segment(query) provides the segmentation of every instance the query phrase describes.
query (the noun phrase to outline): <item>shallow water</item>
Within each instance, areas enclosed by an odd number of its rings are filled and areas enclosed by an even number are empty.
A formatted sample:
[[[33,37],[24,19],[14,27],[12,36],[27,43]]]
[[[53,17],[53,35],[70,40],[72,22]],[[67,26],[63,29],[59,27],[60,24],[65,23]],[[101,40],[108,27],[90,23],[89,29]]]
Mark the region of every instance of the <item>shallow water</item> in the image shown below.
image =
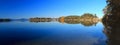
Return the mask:
[[[0,25],[0,45],[106,45],[106,39],[107,39],[104,33],[103,34],[104,27],[102,23],[100,22],[95,25],[89,26],[85,26],[81,24],[70,24],[55,22],[38,22],[38,23],[26,21],[24,22],[13,21],[11,22],[1,22]]]

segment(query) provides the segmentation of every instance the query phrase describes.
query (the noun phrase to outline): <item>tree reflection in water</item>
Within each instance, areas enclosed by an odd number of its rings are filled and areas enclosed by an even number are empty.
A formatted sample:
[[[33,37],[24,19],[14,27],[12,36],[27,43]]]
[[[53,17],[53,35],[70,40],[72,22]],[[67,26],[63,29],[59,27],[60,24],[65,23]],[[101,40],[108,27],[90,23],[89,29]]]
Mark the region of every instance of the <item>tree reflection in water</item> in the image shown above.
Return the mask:
[[[39,17],[39,19],[30,19],[30,22],[37,22],[35,23],[42,22],[53,22],[53,20],[57,20],[55,21],[58,22],[68,24],[81,24],[85,26],[90,26],[95,25],[100,21],[96,20],[98,21],[91,20],[86,21],[88,20],[84,21],[86,20],[83,21],[79,21],[78,19],[67,19],[61,20],[56,18],[52,19],[52,18],[47,19],[49,18],[44,18],[42,21]]]
[[[118,21],[119,23],[113,24],[104,24],[105,27],[103,31],[106,35],[108,39],[107,42],[108,45],[120,45],[120,26],[120,21]]]

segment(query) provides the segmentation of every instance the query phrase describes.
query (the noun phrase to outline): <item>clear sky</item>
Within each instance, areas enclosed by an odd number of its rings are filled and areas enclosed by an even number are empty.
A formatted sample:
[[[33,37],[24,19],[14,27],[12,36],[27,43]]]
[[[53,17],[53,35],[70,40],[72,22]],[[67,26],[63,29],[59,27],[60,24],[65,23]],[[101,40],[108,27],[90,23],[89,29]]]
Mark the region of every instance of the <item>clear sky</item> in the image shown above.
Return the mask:
[[[98,17],[102,17],[103,15],[102,9],[106,6],[106,0],[15,0],[17,1],[13,0],[10,1],[6,0],[8,1],[4,0],[3,1],[1,0],[0,1],[0,18],[22,18],[37,17],[58,17],[62,16],[75,15],[81,15],[85,13],[88,13],[97,14]]]

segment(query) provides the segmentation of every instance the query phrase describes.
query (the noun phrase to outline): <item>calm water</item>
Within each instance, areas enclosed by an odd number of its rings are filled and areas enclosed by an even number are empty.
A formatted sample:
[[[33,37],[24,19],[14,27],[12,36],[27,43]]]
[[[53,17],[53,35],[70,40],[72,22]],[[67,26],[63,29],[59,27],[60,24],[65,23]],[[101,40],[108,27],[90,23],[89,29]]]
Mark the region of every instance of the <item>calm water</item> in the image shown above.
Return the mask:
[[[95,25],[89,26],[85,26],[81,24],[70,24],[55,22],[38,22],[40,23],[28,22],[29,21],[23,22],[14,21],[12,22],[3,22],[5,23],[1,22],[0,25],[0,45],[106,45],[106,37],[104,33],[103,34],[104,27],[102,23],[100,22]]]

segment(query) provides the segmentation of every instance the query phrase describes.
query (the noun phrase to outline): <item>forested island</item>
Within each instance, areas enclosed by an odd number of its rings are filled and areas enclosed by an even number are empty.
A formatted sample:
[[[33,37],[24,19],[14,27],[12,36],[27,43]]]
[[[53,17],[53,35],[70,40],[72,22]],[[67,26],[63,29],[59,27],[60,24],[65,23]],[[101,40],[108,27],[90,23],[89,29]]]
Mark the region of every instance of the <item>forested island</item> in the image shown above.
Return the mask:
[[[30,18],[29,21],[32,22],[51,22],[52,20],[52,18],[40,18],[36,17],[34,18]]]
[[[56,21],[61,23],[74,24],[82,24],[86,26],[90,26],[95,24],[101,20],[95,15],[97,14],[84,13],[86,14],[84,14],[80,16],[76,15],[64,16],[57,18],[47,18],[49,17],[45,18],[47,17],[43,18],[36,17],[34,18],[30,18],[29,21],[32,22],[49,22]]]
[[[95,15],[97,14],[84,13],[86,14],[84,14],[80,16],[75,15],[69,16],[64,16],[66,17],[63,16],[59,18],[59,22],[63,23],[72,24],[79,24],[80,23],[86,26],[90,26],[94,24],[95,24],[101,20]]]

